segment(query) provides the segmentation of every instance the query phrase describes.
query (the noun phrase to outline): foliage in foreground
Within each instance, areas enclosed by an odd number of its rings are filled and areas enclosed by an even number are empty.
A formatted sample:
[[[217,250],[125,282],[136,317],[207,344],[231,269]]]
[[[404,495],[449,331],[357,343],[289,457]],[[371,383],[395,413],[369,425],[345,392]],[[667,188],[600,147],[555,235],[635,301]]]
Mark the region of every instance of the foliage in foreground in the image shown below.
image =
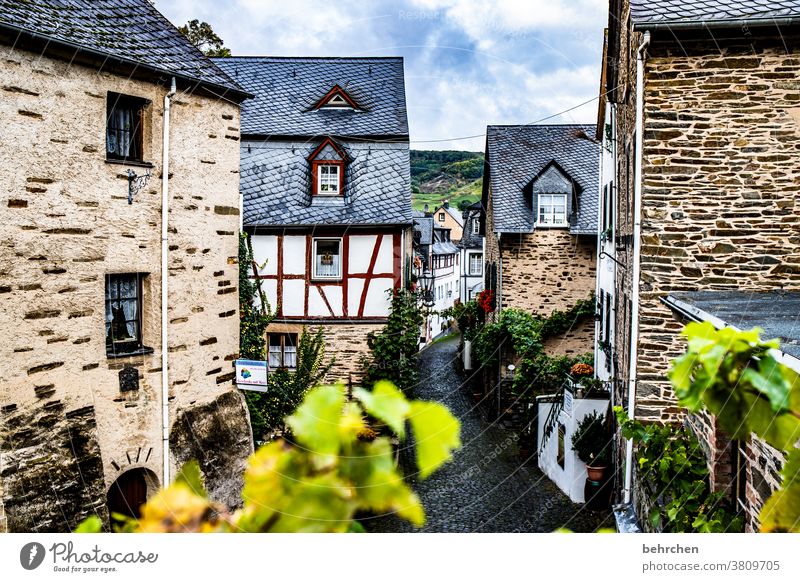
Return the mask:
[[[709,322],[687,324],[682,333],[688,340],[688,353],[674,361],[669,375],[680,404],[694,413],[706,409],[717,417],[720,427],[733,439],[745,439],[753,432],[774,448],[787,452],[787,458],[782,471],[783,479],[782,486],[763,506],[760,516],[762,532],[781,531],[800,532],[800,450],[796,446],[800,437],[800,378],[797,373],[776,360],[772,351],[780,348],[777,340],[764,341],[760,339],[760,329],[741,331],[728,327],[718,330]]]
[[[710,488],[707,462],[699,443],[691,432],[684,427],[654,424],[644,425],[638,421],[629,419],[625,411],[618,406],[613,408],[625,439],[632,439],[637,446],[638,475],[655,494],[660,503],[656,503],[648,517],[651,526],[666,533],[703,532],[717,533],[728,532],[741,532],[743,526],[741,518],[734,518],[723,506],[724,492],[713,493]]]
[[[207,499],[197,463],[186,465],[174,483],[151,498],[142,508],[140,521],[128,521],[125,531],[154,533],[173,532],[345,532],[355,530],[354,517],[357,512],[393,512],[419,527],[425,522],[425,512],[418,497],[405,482],[395,465],[389,436],[368,437],[367,415],[383,424],[402,440],[406,437],[406,424],[410,425],[414,437],[418,473],[423,480],[451,458],[452,451],[460,447],[460,424],[445,407],[437,403],[407,399],[396,387],[387,382],[378,382],[371,391],[356,387],[353,392],[355,400],[348,402],[342,385],[317,387],[309,392],[298,409],[286,421],[291,427],[295,441],[276,440],[262,447],[249,459],[242,496],[245,505],[233,513]],[[100,520],[96,518],[83,522],[78,531],[100,532]]]

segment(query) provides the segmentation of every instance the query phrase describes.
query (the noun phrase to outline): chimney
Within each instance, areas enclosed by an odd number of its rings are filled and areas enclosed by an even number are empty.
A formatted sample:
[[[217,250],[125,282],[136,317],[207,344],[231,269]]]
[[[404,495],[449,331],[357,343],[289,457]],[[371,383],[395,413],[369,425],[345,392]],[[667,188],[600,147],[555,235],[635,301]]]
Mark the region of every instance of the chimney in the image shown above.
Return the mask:
[[[445,200],[443,204],[443,206],[445,209],[449,209],[449,200]]]
[[[423,209],[424,212],[427,213],[429,212],[429,205],[426,203],[425,202]]]

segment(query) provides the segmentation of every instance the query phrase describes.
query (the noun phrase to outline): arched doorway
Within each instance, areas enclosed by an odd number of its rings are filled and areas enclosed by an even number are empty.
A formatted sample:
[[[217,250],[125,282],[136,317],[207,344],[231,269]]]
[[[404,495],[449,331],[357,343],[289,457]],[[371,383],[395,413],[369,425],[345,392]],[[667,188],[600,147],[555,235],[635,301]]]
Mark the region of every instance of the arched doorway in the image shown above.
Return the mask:
[[[107,493],[107,504],[113,525],[116,521],[113,515],[118,514],[139,519],[141,506],[146,502],[149,492],[157,488],[155,474],[145,468],[133,468],[121,474],[111,486]]]

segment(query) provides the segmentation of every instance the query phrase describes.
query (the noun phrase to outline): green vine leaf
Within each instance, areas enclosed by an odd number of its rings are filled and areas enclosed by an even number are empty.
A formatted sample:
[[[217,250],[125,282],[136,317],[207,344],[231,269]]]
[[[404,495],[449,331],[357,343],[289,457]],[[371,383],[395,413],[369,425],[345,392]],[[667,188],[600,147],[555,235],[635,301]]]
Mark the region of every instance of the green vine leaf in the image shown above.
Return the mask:
[[[340,385],[334,386],[323,386],[311,391],[298,409],[292,415],[287,418],[287,423],[292,429],[297,441],[308,448],[311,452],[322,455],[336,455],[339,451],[339,423],[345,400],[344,387]]]
[[[422,479],[426,478],[444,463],[452,458],[452,451],[461,446],[460,435],[460,424],[447,408],[437,403],[432,402],[412,401],[410,421],[415,436],[417,455],[417,465]]]
[[[353,390],[353,395],[362,402],[367,412],[371,415],[387,424],[401,439],[405,437],[405,423],[411,409],[411,406],[401,391],[396,388],[392,383],[385,381],[375,382],[372,392],[359,387]]]

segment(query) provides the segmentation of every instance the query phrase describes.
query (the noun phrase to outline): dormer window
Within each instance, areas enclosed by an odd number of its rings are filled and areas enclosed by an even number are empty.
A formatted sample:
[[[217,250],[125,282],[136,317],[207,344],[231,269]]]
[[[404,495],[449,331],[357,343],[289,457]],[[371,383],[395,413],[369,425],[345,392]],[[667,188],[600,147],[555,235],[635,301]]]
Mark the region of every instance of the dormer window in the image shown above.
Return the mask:
[[[567,194],[540,194],[538,198],[538,224],[544,226],[567,226]]]
[[[340,165],[320,163],[317,166],[317,194],[322,195],[339,195],[340,191]]]
[[[335,85],[332,89],[315,104],[311,109],[341,109],[345,108],[354,110],[359,108],[355,100],[343,89],[339,85]]]
[[[344,176],[347,157],[346,152],[335,142],[330,138],[326,138],[311,154],[308,159],[311,164],[312,184],[312,194],[316,196],[342,196],[344,188]]]

